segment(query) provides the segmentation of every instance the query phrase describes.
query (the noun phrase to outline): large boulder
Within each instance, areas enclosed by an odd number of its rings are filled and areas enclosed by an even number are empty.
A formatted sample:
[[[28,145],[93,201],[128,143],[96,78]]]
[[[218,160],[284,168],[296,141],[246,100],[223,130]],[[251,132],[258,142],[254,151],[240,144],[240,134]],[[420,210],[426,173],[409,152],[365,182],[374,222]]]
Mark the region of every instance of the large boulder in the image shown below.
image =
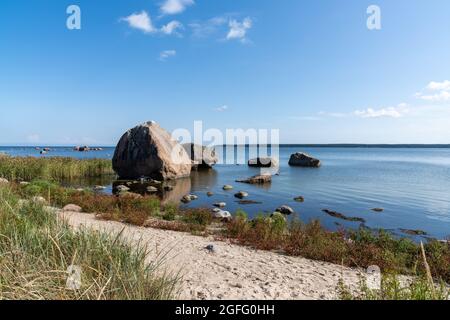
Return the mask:
[[[296,154],[292,154],[290,158],[289,163],[290,166],[309,167],[318,167],[322,166],[320,160],[316,159],[305,153],[294,153]]]
[[[120,178],[125,179],[137,179],[142,177],[146,177],[159,180],[172,180],[189,176],[191,171],[191,161],[188,155],[182,146],[173,139],[170,134],[156,123],[152,121],[137,126],[127,131],[121,138],[117,145],[113,159],[113,168]]]
[[[207,147],[192,143],[183,144],[183,147],[192,161],[192,170],[205,169],[210,169],[219,161],[214,148]]]

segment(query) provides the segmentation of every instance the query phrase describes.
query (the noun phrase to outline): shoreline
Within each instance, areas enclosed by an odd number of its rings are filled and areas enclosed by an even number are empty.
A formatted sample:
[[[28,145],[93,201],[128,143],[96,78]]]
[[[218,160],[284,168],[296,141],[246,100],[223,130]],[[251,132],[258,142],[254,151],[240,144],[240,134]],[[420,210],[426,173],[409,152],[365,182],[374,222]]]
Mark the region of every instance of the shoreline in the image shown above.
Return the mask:
[[[363,271],[330,263],[297,257],[293,257],[270,251],[257,250],[208,237],[195,236],[188,233],[127,225],[119,222],[98,220],[94,214],[73,212],[58,210],[58,215],[66,219],[71,226],[75,228],[85,227],[109,233],[121,233],[124,238],[132,242],[146,244],[150,253],[148,257],[149,261],[157,257],[165,256],[165,265],[171,273],[181,272],[182,278],[180,292],[180,298],[184,300],[245,300],[249,299],[264,300],[278,299],[283,300],[298,300],[337,299],[338,295],[337,289],[341,278],[345,285],[356,291]],[[213,245],[216,253],[211,253],[206,250],[207,245]]]

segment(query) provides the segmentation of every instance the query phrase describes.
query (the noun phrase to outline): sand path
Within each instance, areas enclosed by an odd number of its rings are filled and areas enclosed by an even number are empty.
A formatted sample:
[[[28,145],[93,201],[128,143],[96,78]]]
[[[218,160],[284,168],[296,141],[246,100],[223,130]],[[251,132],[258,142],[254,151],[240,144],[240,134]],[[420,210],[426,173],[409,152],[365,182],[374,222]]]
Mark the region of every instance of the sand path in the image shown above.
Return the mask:
[[[141,241],[147,244],[151,252],[148,259],[153,259],[160,254],[166,254],[164,266],[171,272],[181,272],[182,278],[179,299],[239,299],[333,299],[337,297],[336,290],[339,280],[343,279],[346,284],[356,288],[359,281],[359,271],[324,262],[315,261],[298,257],[290,257],[272,252],[260,251],[207,238],[195,236],[185,233],[138,227],[110,221],[103,221],[96,219],[94,215],[90,214],[60,211],[59,214],[66,218],[70,225],[76,228],[83,226],[100,231],[117,233],[123,230],[123,236],[130,241]],[[215,253],[210,253],[204,247],[211,244],[215,247]]]

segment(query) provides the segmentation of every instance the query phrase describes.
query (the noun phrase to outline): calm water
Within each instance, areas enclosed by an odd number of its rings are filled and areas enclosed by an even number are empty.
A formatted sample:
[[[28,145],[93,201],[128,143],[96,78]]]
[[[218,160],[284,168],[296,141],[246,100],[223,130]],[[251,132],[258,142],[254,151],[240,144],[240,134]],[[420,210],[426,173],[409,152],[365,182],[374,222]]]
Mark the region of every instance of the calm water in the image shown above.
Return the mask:
[[[199,200],[192,202],[189,206],[200,206],[209,207],[216,202],[227,202],[227,210],[233,212],[240,207],[252,216],[260,212],[271,212],[280,205],[290,205],[296,212],[296,217],[304,221],[320,219],[325,226],[331,229],[337,229],[339,224],[349,228],[358,228],[360,223],[345,221],[328,216],[322,209],[330,209],[352,217],[360,217],[366,220],[366,226],[372,228],[384,228],[401,235],[400,229],[419,229],[427,232],[430,236],[442,239],[450,235],[450,148],[318,148],[282,147],[280,151],[280,176],[274,176],[272,184],[264,187],[239,184],[234,180],[258,174],[260,170],[249,168],[245,165],[217,165],[213,171],[193,173],[190,179],[184,179],[176,183],[174,191],[167,197],[174,202],[189,192],[199,196]],[[292,168],[287,165],[290,154],[303,150],[322,160],[323,165],[320,169]],[[102,151],[83,153],[75,152],[70,148],[56,148],[45,156],[65,156],[81,158],[112,158],[114,148],[106,148]],[[0,147],[0,152],[21,156],[41,156],[32,148],[12,148]],[[250,195],[248,199],[260,202],[262,204],[239,205],[233,193],[246,190]],[[234,185],[235,191],[225,192],[221,187],[226,184]],[[302,195],[305,199],[305,203],[297,203],[292,198]],[[369,209],[379,207],[386,209],[381,213],[375,213]],[[215,195],[209,199],[206,195],[206,191],[212,191]],[[113,181],[100,181],[110,185]],[[89,181],[90,186],[99,181]]]

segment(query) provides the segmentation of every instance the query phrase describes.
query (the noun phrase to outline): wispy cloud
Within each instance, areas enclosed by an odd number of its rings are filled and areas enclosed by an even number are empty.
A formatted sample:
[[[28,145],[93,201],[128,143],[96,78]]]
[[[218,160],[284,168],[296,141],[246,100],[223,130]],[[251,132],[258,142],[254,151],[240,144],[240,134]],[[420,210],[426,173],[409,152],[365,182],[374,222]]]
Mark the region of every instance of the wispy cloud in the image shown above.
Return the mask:
[[[160,53],[159,60],[162,61],[166,61],[168,58],[176,56],[176,51],[174,50],[165,50]]]
[[[177,31],[178,29],[182,29],[183,27],[183,25],[178,21],[174,20],[165,25],[161,28],[161,32],[167,35],[175,34],[180,35]]]
[[[240,42],[245,42],[247,41],[246,34],[247,36],[247,31],[252,28],[253,22],[251,18],[247,17],[241,22],[234,20],[229,21],[229,30],[226,38],[227,40],[231,40],[236,39],[242,41]]]
[[[126,17],[120,19],[120,21],[124,21],[128,23],[131,28],[137,29],[142,31],[145,33],[152,33],[157,32],[157,30],[153,25],[150,15],[145,11],[143,11],[139,13],[134,13]]]
[[[188,6],[191,6],[195,4],[194,0],[165,0],[161,5],[160,9],[163,14],[170,15],[178,14],[184,12]]]
[[[395,107],[391,107],[383,108],[378,109],[368,108],[364,110],[358,110],[354,111],[354,115],[358,117],[365,118],[400,118],[409,113],[409,106],[403,103]]]
[[[220,112],[224,112],[228,110],[228,106],[226,105],[222,105],[224,106],[217,107],[215,110],[215,111]]]
[[[431,102],[441,102],[450,101],[450,80],[446,80],[442,82],[431,81],[426,87],[424,92],[419,92],[415,94],[416,98]]]
[[[194,22],[188,25],[192,28],[192,34],[194,37],[201,38],[205,38],[217,32],[220,27],[225,25],[228,21],[227,17],[222,16],[218,16],[210,19],[204,22]]]

